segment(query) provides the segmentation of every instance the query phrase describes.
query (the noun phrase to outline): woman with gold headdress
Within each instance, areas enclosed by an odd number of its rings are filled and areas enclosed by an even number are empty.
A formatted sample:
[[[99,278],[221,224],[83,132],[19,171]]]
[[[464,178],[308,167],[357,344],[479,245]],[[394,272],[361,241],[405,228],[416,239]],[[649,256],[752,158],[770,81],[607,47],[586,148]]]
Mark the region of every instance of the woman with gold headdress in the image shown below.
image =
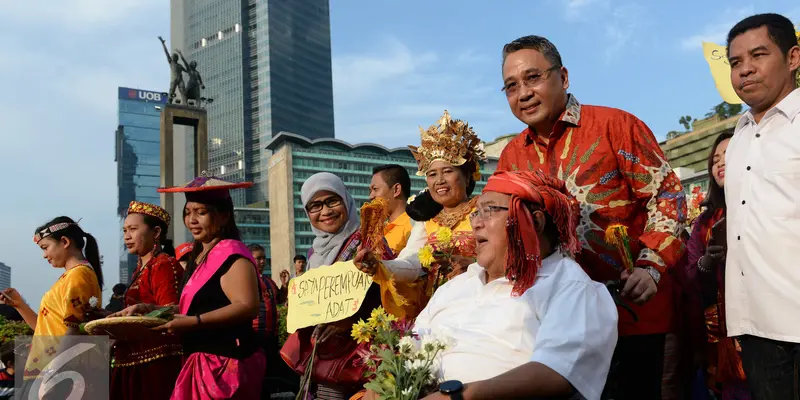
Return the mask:
[[[125,306],[131,306],[141,303],[151,304],[158,306],[177,305],[179,301],[179,286],[184,270],[175,259],[166,253],[162,247],[167,241],[166,237],[171,218],[166,210],[156,205],[135,201],[129,204],[128,213],[123,225],[124,241],[128,252],[138,256],[137,267],[124,296]],[[118,342],[114,347],[110,385],[111,397],[115,399],[146,399],[150,400],[169,399],[182,365],[182,354],[180,342],[176,337],[165,336],[162,341],[155,343]]]
[[[371,275],[381,286],[382,299],[385,309],[400,318],[413,319],[421,311],[436,288],[446,280],[463,272],[475,259],[475,240],[469,221],[469,214],[474,211],[474,199],[470,198],[480,175],[480,163],[485,157],[482,144],[473,129],[464,121],[452,119],[446,110],[439,122],[425,130],[421,129],[421,143],[419,147],[409,146],[418,163],[417,175],[426,177],[427,189],[408,203],[407,212],[412,219],[419,222],[412,230],[407,245],[399,254],[395,260],[378,262],[369,249],[361,249],[354,261],[358,268]],[[446,247],[448,251],[435,251]]]

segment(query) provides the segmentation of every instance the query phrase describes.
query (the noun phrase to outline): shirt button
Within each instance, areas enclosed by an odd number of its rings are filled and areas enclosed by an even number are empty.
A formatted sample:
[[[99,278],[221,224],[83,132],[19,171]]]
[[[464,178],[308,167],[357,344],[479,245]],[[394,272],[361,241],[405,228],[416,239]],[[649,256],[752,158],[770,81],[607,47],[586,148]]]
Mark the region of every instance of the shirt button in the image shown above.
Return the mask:
[[[754,136],[757,138],[760,138],[761,134],[760,136],[760,133],[758,133]]]
[[[743,270],[741,273],[741,276],[744,276]]]
[[[746,202],[744,199],[742,202],[742,204],[743,206]]]
[[[740,240],[742,238],[739,236],[737,236],[737,240]]]
[[[750,171],[751,169],[750,165],[749,167],[748,165],[746,168],[747,171]]]

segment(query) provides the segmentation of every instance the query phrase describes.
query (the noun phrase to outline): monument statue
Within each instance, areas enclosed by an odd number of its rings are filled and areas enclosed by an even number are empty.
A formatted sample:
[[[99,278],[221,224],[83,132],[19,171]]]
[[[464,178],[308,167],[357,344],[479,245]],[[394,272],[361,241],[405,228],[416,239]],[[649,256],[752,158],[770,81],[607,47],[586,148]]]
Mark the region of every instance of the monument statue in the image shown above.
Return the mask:
[[[159,36],[164,52],[170,65],[171,73],[170,87],[168,95],[169,103],[175,103],[176,89],[180,90],[181,99],[183,104],[187,104],[186,93],[186,88],[183,79],[183,74],[186,70],[179,62],[179,55],[175,52],[171,56],[165,44],[165,40],[160,36]]]
[[[186,89],[185,96],[190,100],[194,100],[196,106],[200,106],[201,98],[201,89],[205,89],[205,87],[201,75],[197,69],[197,62],[195,61],[188,62],[180,50],[176,50],[176,52],[180,57],[184,65],[184,67],[189,76],[189,79],[185,89]]]

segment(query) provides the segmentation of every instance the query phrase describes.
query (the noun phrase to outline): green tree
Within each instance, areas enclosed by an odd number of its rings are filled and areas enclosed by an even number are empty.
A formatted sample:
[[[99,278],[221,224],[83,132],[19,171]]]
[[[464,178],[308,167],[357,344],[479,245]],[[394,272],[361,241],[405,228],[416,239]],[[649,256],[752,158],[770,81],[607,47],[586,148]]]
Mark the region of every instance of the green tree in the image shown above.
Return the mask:
[[[729,104],[725,102],[721,102],[712,108],[711,111],[706,114],[706,118],[710,118],[716,115],[723,120],[739,114],[742,112],[743,108],[742,104]]]
[[[691,125],[694,120],[693,117],[686,115],[688,116],[683,116],[679,119],[679,123],[685,127],[686,131],[692,130],[691,129]]]
[[[20,336],[33,335],[33,332],[29,326],[25,322],[9,321],[4,317],[0,316],[0,344],[2,344],[15,339],[15,337]]]

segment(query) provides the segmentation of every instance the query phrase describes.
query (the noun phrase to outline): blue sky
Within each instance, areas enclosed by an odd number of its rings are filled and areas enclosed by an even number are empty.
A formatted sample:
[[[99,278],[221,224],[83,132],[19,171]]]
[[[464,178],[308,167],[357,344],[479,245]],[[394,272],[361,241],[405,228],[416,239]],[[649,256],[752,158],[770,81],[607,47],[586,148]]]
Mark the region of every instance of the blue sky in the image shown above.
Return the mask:
[[[392,147],[418,143],[418,125],[429,126],[448,108],[454,117],[468,120],[485,141],[523,129],[510,113],[501,91],[500,51],[504,43],[529,33],[549,37],[558,47],[571,78],[571,90],[582,103],[618,107],[638,115],[661,139],[670,130],[679,129],[678,117],[688,114],[699,118],[720,101],[702,54],[701,40],[723,43],[728,29],[745,16],[760,12],[778,12],[800,22],[800,6],[793,0],[763,0],[756,7],[750,1],[644,1],[624,0],[460,1],[338,0],[331,3],[336,137],[353,142],[376,142]],[[113,138],[116,125],[116,87],[124,86],[166,91],[169,76],[157,36],[169,37],[169,4],[163,0],[50,0],[18,3],[0,12],[0,73],[4,94],[0,99],[0,167],[4,173],[0,217],[0,260],[13,267],[12,282],[36,309],[42,295],[61,274],[45,262],[31,239],[33,228],[60,214],[82,219],[81,226],[97,237],[106,261],[104,302],[111,286],[118,281],[119,233],[115,211],[117,196]]]

